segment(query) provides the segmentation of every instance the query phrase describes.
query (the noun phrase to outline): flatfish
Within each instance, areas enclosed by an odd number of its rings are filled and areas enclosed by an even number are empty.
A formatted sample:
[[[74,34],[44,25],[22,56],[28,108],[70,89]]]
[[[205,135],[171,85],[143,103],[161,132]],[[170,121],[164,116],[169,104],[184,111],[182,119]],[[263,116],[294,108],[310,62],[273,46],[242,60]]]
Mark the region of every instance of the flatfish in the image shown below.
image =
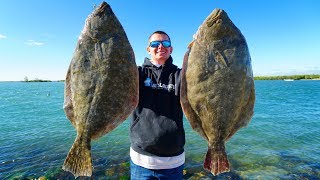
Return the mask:
[[[225,11],[216,8],[205,20],[194,36],[194,39],[185,55],[182,69],[181,102],[183,110],[193,129],[201,135],[208,143],[208,150],[204,162],[204,168],[209,171],[214,175],[230,171],[230,167],[225,148],[225,142],[242,127],[246,126],[252,117],[255,99],[255,93],[253,76],[251,64],[251,59],[246,41],[239,29],[232,23]]]
[[[137,105],[138,101],[138,73],[133,50],[127,38],[125,31],[109,5],[104,2],[90,14],[86,20],[84,28],[79,37],[66,77],[64,99],[64,109],[67,117],[75,128],[77,132],[76,138],[63,164],[63,170],[73,173],[75,177],[82,176],[91,176],[92,172],[91,145],[90,146],[91,139],[96,139],[111,131],[124,121]]]

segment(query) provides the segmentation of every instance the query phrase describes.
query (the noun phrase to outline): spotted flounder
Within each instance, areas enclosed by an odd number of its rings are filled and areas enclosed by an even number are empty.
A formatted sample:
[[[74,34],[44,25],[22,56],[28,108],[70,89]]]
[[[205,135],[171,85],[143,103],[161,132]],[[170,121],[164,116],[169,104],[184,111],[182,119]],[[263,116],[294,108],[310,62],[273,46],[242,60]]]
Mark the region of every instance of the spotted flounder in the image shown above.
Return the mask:
[[[71,148],[63,165],[63,170],[73,173],[75,177],[92,175],[92,162],[90,148],[91,139],[96,139],[111,131],[124,121],[137,105],[138,101],[138,73],[133,50],[128,40],[124,30],[111,8],[107,3],[104,2],[91,13],[86,20],[84,28],[81,33],[67,73],[65,87],[64,108],[66,115],[77,131],[77,135],[74,143]]]
[[[255,99],[255,93],[253,76],[251,64],[251,60],[246,40],[240,31],[231,21],[225,11],[216,8],[206,19],[195,34],[193,42],[189,45],[189,49],[185,55],[182,70],[181,99],[183,110],[193,129],[201,135],[208,143],[208,150],[204,162],[204,168],[209,171],[214,175],[230,171],[230,167],[225,148],[225,142],[242,127],[246,126],[252,117]]]

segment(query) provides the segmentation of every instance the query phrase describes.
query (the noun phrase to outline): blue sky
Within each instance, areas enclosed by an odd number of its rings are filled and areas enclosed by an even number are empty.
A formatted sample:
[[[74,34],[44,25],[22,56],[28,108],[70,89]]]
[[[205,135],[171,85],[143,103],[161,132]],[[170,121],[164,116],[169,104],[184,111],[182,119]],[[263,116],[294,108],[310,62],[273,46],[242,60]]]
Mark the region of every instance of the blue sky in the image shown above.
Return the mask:
[[[192,36],[208,15],[216,8],[224,9],[234,23],[241,31],[247,40],[251,56],[254,75],[274,75],[312,73],[320,73],[320,1],[316,0],[211,0],[185,1],[154,1],[140,0],[136,1],[111,0],[107,1],[122,24],[134,50],[137,64],[140,65],[146,55],[147,37],[156,30],[164,30],[170,35],[174,49],[172,54],[175,64],[181,67],[183,57],[188,43],[192,40]],[[78,39],[86,18],[93,10],[94,3],[98,5],[103,1],[91,0],[93,1],[59,0],[52,1],[34,0],[23,1],[13,0],[0,0],[0,81],[16,81],[23,80],[26,75],[30,79],[42,79],[59,80],[64,79]]]

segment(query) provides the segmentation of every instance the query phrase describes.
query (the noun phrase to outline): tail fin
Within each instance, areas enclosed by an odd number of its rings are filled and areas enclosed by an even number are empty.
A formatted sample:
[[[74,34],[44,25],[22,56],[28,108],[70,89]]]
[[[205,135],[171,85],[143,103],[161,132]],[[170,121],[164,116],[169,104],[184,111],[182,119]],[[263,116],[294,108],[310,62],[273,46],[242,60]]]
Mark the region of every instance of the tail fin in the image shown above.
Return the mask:
[[[224,172],[229,172],[230,170],[229,163],[226,152],[225,152],[224,148],[220,150],[218,150],[208,147],[208,150],[205,158],[204,165],[204,169],[208,170],[209,171],[214,175],[217,175]]]
[[[91,153],[90,149],[91,149],[90,143],[90,139],[84,138],[82,137],[78,134],[76,139],[69,152],[66,159],[65,160],[62,168],[63,170],[71,172],[75,177],[76,178],[79,176],[91,176],[92,174],[92,164]]]

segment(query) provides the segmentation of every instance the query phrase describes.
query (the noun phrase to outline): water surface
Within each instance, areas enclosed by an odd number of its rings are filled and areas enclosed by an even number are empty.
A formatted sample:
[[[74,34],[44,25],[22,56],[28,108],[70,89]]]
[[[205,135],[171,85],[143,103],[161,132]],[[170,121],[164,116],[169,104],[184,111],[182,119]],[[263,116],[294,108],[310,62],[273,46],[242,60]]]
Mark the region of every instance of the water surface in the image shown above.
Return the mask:
[[[288,82],[284,81],[261,81],[255,81],[256,89],[256,96],[255,113],[249,125],[236,133],[226,145],[229,159],[231,163],[231,171],[215,177],[202,169],[203,159],[207,150],[207,144],[198,134],[191,129],[188,121],[184,118],[184,123],[186,134],[186,159],[184,179],[320,179],[320,81],[305,80]],[[76,136],[75,130],[65,116],[62,108],[64,82],[56,82],[28,83],[22,82],[0,82],[0,179],[29,179],[43,177],[50,179],[73,179],[72,175],[61,170],[63,162]],[[128,135],[129,121],[127,120],[112,132],[92,143],[92,151],[94,170],[92,179],[125,179],[129,177],[129,140]]]

